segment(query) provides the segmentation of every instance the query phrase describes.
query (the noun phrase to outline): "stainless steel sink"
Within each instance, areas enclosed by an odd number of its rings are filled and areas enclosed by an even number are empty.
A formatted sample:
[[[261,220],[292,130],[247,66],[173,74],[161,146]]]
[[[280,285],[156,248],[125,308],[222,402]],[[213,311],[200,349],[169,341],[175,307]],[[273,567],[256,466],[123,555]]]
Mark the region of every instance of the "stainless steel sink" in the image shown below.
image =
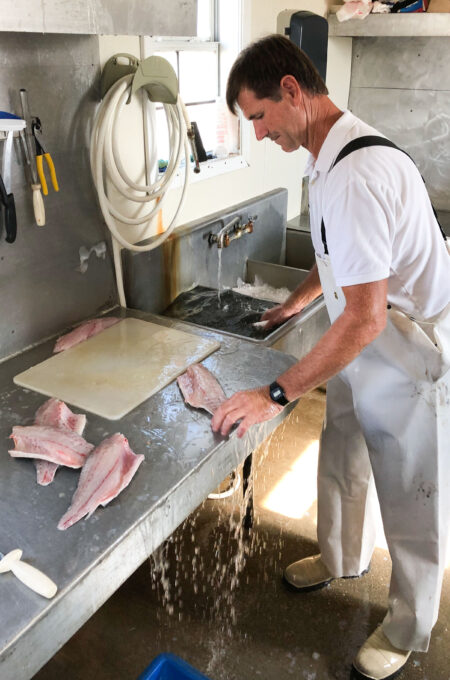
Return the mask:
[[[301,313],[290,319],[281,326],[271,331],[259,334],[252,329],[252,322],[259,319],[262,312],[274,304],[226,291],[222,296],[227,296],[225,305],[220,306],[215,289],[198,287],[183,294],[172,303],[164,314],[183,320],[183,322],[209,329],[214,329],[241,339],[271,347],[292,355],[300,359],[310,350],[330,325],[324,302],[322,296],[306,307]],[[247,260],[245,282],[254,284],[256,279],[275,288],[286,288],[293,291],[308,274],[307,270],[253,260]],[[241,317],[235,324],[233,315]],[[229,301],[233,308],[227,309]],[[242,312],[242,305],[248,307]],[[230,314],[233,322],[230,326]]]
[[[294,316],[281,326],[276,329],[265,338],[265,344],[279,350],[292,355],[299,359],[308,353],[329,327],[330,323],[323,296],[322,295],[306,307],[300,314]],[[246,281],[253,284],[256,277],[271,286],[278,288],[287,288],[292,291],[307,277],[308,270],[253,260],[247,260]]]

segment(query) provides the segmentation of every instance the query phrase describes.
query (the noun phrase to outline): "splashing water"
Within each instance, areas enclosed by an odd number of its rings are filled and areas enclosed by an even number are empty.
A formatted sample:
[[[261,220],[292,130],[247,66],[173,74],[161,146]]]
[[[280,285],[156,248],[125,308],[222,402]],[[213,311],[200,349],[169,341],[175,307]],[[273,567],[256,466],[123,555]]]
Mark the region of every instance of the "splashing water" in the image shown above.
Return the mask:
[[[253,531],[244,530],[244,521],[250,496],[253,492],[253,483],[250,479],[245,496],[240,489],[226,502],[219,501],[215,505],[216,515],[205,520],[202,511],[206,502],[186,519],[182,526],[150,557],[152,587],[156,592],[161,606],[174,622],[184,620],[196,625],[199,620],[208,626],[208,639],[203,642],[209,657],[206,673],[216,680],[229,680],[233,677],[226,663],[226,656],[229,652],[230,640],[244,638],[238,626],[240,598],[238,594],[240,586],[248,584],[249,576],[245,576],[245,567],[250,557],[258,557],[258,578],[266,584],[271,582],[280,565],[284,543],[281,532],[275,545],[271,539],[274,550],[268,550],[268,534],[258,528],[259,518],[255,516]],[[269,449],[271,437],[259,450],[258,460],[254,461],[253,478],[257,477]],[[189,611],[185,610],[184,601],[189,602]]]

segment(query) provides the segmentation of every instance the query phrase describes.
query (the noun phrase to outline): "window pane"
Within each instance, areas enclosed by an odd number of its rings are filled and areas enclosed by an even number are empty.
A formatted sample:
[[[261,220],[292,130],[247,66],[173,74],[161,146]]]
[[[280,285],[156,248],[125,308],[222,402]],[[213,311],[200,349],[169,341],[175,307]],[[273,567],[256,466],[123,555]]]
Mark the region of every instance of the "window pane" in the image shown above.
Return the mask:
[[[211,5],[211,0],[197,0],[197,36],[203,40],[212,40],[212,28]]]
[[[176,51],[162,51],[152,53],[156,56],[162,57],[168,61],[174,69],[175,72],[177,76],[177,78],[179,78],[178,69],[177,59],[177,55]]]
[[[190,51],[179,52],[179,56],[180,72],[179,76],[181,97],[185,103],[204,101],[215,99],[218,93],[218,80],[217,51]]]
[[[169,143],[167,121],[165,112],[162,106],[157,106],[155,111],[156,117],[156,125],[155,132],[157,139],[157,152],[158,160],[169,161]]]
[[[196,122],[198,127],[204,148],[207,153],[215,151],[216,145],[216,106],[214,102],[210,104],[203,104],[186,107],[190,121],[191,122]]]

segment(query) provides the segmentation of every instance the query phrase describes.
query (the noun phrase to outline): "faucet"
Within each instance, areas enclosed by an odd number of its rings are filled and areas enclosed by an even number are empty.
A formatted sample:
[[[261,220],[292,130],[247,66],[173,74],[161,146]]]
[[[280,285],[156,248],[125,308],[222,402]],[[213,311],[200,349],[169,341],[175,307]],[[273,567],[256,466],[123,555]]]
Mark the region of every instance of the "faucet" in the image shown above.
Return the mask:
[[[228,247],[230,245],[231,241],[241,237],[246,233],[252,233],[254,221],[257,219],[257,215],[247,218],[247,222],[243,225],[241,216],[236,217],[222,227],[218,233],[218,234],[209,233],[208,238],[208,242],[211,246],[216,243],[218,248]]]

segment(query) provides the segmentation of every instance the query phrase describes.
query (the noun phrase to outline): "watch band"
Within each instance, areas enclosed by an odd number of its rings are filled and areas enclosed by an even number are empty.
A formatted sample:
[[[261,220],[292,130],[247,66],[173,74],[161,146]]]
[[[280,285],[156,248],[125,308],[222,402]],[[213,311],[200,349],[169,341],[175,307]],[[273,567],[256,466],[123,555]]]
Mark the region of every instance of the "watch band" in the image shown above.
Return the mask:
[[[282,387],[278,384],[279,383],[275,381],[270,384],[269,389],[269,393],[272,400],[279,404],[283,406],[287,405],[289,402]]]

